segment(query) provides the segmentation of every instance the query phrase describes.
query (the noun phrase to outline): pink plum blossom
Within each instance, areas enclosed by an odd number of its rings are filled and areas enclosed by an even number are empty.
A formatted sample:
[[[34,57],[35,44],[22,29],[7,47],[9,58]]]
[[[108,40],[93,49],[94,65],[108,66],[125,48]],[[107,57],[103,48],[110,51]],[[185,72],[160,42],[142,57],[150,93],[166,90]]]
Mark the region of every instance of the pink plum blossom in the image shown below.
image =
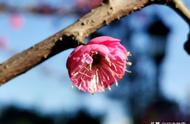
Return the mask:
[[[74,49],[74,50],[70,55],[67,61],[67,66],[70,78],[73,83],[73,85],[77,87],[78,89],[83,91],[85,92],[89,92],[93,94],[97,92],[103,92],[106,88],[111,89],[111,85],[116,84],[117,86],[118,82],[118,80],[122,79],[125,73],[128,56],[128,52],[124,46],[120,44],[120,40],[107,36],[102,36],[93,39],[90,41],[85,45],[81,45]]]
[[[10,20],[10,24],[12,28],[16,29],[20,29],[23,25],[24,21],[23,17],[18,13],[13,13],[11,16]]]
[[[0,36],[0,49],[3,49],[4,50],[8,48],[8,38],[5,36]]]

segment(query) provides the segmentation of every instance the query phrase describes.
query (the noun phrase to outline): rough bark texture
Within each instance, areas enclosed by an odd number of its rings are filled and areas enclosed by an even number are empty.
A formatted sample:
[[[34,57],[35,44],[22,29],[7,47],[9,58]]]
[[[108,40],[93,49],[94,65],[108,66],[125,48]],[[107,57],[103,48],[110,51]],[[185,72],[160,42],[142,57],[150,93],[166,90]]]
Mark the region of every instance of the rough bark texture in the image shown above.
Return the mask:
[[[114,20],[120,19],[121,17],[129,15],[131,13],[141,9],[142,8],[152,3],[155,3],[161,1],[159,0],[104,0],[104,1],[101,6],[93,10],[81,18],[73,24],[52,36],[43,41],[24,51],[12,57],[0,65],[0,84],[3,84],[13,78],[25,72],[39,64],[58,53],[67,49],[75,47],[81,44],[83,44],[84,39],[101,27],[110,23]],[[162,0],[163,3],[167,3],[169,2],[173,0]]]

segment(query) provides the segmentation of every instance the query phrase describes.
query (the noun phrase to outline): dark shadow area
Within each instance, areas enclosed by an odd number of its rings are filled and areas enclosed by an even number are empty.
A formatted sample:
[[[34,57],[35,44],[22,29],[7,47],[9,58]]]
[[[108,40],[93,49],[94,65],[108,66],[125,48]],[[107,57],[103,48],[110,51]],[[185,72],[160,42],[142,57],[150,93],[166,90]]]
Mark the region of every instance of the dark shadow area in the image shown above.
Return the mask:
[[[28,110],[14,106],[9,106],[2,110],[2,114],[0,114],[0,124],[101,124],[101,116],[93,116],[84,109],[79,110],[78,112],[72,115],[70,115],[66,113],[55,115],[43,115],[33,110]]]
[[[53,124],[53,118],[48,116],[43,116],[34,111],[32,111],[16,107],[17,106],[10,106],[4,109],[3,110],[1,115],[0,116],[0,124]]]

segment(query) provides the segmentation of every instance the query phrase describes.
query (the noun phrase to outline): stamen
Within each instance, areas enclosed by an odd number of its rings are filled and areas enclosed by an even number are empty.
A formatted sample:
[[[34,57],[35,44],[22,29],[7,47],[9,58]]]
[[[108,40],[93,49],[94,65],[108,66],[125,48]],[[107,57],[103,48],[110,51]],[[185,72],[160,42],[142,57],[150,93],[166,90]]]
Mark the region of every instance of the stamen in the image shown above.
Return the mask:
[[[126,69],[125,71],[128,73],[132,73],[132,71]]]
[[[108,90],[111,91],[111,87],[109,86],[108,85]]]
[[[116,87],[118,87],[118,82],[116,80]]]
[[[81,85],[82,85],[80,82],[79,87],[79,91],[81,89]]]
[[[128,56],[132,56],[131,52],[128,51],[127,54]]]
[[[98,72],[98,68],[96,71],[96,83],[99,83],[99,79]]]
[[[115,72],[108,66],[106,64],[103,68],[102,66],[102,72],[104,72],[106,76],[107,80],[108,81],[112,80],[113,78],[115,81],[115,77],[113,76],[117,76],[117,73],[113,73]],[[110,79],[111,77],[112,79]],[[108,72],[105,72],[106,71]],[[110,75],[110,73],[111,73],[111,74]]]
[[[110,73],[117,74],[115,72],[117,72],[117,69],[115,64],[113,63],[109,63],[111,64],[109,67],[108,63],[102,63],[105,65],[106,69],[108,69],[112,72]],[[111,68],[111,65],[114,65],[113,66],[115,70],[115,71]],[[106,66],[107,66],[107,67],[106,68]]]
[[[96,80],[97,82],[96,75],[93,75],[93,77],[91,81],[89,82],[90,86],[89,89],[93,91],[91,92],[94,92],[95,93],[97,89]]]
[[[132,62],[127,62],[127,65],[131,66],[132,64]]]
[[[101,70],[99,74],[101,81],[100,82],[103,87],[103,80],[105,83],[106,79],[105,77],[106,77],[102,71]]]
[[[119,77],[118,73],[114,72],[111,68],[108,68],[111,73],[112,78],[116,81],[116,78],[114,77]]]
[[[109,57],[106,56],[105,59],[107,63],[108,61],[109,66],[111,66],[111,62],[109,58]]]
[[[75,76],[79,74],[80,73],[76,72],[72,75]]]
[[[85,70],[90,71],[90,68],[84,67]],[[91,64],[90,63],[90,65],[91,65]]]
[[[90,64],[89,66],[90,72],[92,69],[92,64]]]
[[[97,72],[97,74],[99,78],[100,79],[102,80],[99,80],[100,85],[104,87],[103,81],[105,81],[104,75],[100,70],[98,74]]]
[[[81,72],[77,72],[88,77],[91,77],[85,73],[84,73],[80,71]]]
[[[113,66],[115,70],[116,72],[117,70],[116,65],[113,63],[111,63]]]

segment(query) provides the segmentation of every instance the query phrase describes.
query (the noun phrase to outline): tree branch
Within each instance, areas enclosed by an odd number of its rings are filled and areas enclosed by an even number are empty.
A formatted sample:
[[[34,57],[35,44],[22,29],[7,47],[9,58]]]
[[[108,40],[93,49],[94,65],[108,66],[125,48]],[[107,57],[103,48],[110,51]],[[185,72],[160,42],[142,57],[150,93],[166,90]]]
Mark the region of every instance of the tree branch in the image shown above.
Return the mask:
[[[68,27],[57,33],[43,41],[24,51],[12,57],[0,65],[0,84],[2,84],[27,71],[46,60],[55,55],[67,49],[75,47],[81,44],[83,44],[84,39],[97,30],[103,26],[108,24],[115,20],[120,19],[121,17],[129,15],[131,13],[141,9],[142,8],[152,3],[154,3],[154,0],[109,0],[104,0],[103,4],[99,7],[93,10]],[[167,2],[171,0],[161,0]],[[159,0],[155,0],[156,1],[161,1]]]

